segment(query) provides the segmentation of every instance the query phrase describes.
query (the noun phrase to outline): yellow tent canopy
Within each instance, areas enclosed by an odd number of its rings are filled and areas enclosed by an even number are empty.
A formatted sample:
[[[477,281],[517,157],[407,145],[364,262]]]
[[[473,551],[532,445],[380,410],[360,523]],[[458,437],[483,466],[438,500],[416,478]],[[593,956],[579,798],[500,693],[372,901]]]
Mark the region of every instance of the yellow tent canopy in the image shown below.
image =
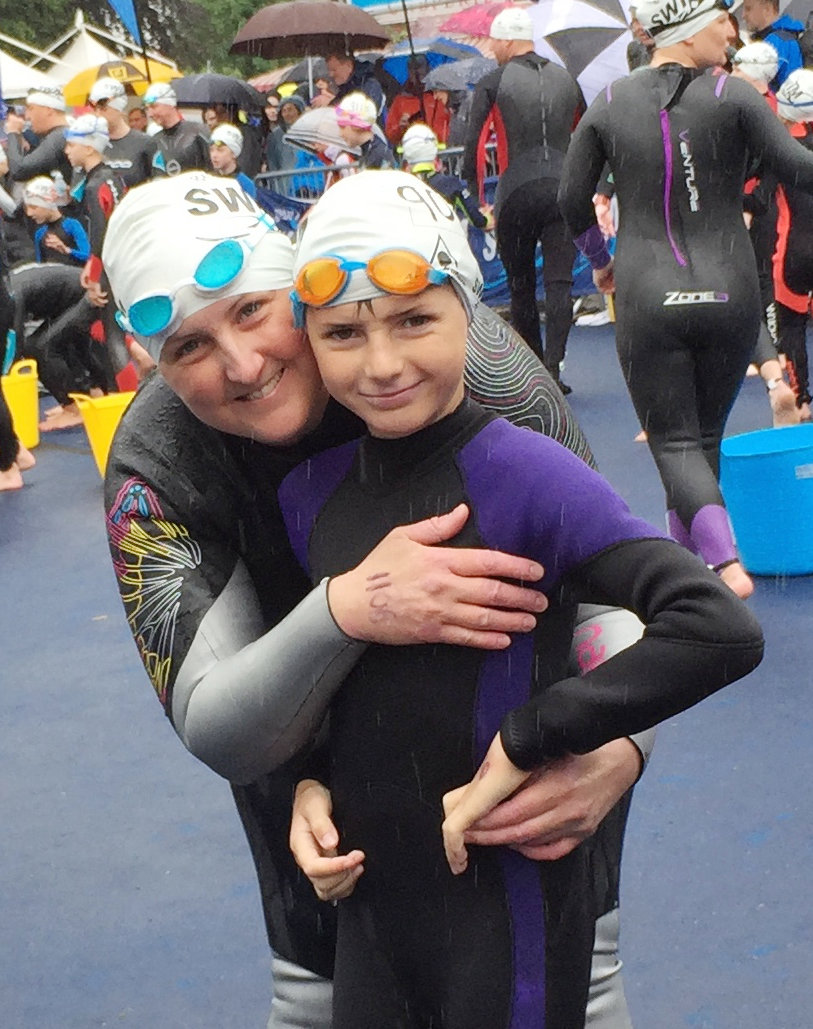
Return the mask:
[[[124,85],[128,93],[139,96],[144,94],[151,82],[168,82],[179,75],[177,68],[152,59],[149,60],[149,80],[146,73],[146,63],[143,57],[132,56],[127,58],[108,61],[85,69],[74,76],[65,86],[63,91],[68,107],[80,107],[86,104],[93,85],[99,78],[109,77],[115,79]]]

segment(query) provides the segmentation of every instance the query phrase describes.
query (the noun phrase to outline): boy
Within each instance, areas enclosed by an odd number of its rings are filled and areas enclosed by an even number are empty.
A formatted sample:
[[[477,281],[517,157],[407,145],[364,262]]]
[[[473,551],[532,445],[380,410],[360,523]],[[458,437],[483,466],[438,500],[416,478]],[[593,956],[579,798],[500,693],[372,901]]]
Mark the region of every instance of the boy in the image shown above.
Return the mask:
[[[210,157],[213,169],[217,175],[235,178],[246,193],[256,200],[256,188],[252,180],[245,174],[238,170],[238,160],[243,148],[243,137],[238,127],[227,123],[223,123],[216,126],[211,133],[210,142]]]
[[[473,514],[455,543],[503,548],[534,559],[546,569],[541,584],[550,604],[534,633],[498,655],[480,656],[452,646],[369,647],[343,684],[330,710],[331,782],[336,818],[348,855],[326,861],[326,869],[364,868],[352,894],[341,903],[334,987],[334,1029],[443,1026],[447,1029],[575,1029],[584,1025],[593,919],[589,848],[580,847],[559,861],[536,864],[509,850],[485,848],[466,855],[464,829],[519,787],[543,762],[567,752],[577,753],[673,714],[750,671],[762,658],[760,630],[743,605],[696,558],[632,515],[606,482],[553,442],[514,429],[465,398],[462,378],[467,327],[475,306],[480,275],[455,212],[439,195],[404,172],[375,172],[340,181],[312,209],[302,231],[294,266],[295,308],[302,315],[328,392],[368,423],[368,436],[310,459],[287,476],[278,493],[292,546],[313,581],[328,578],[328,599],[335,611],[342,606],[343,575],[406,513],[421,518],[466,503]],[[648,626],[643,639],[580,679],[566,677],[566,655],[578,600],[630,606]],[[383,622],[389,618],[389,568],[368,562],[369,607]]]
[[[68,197],[60,197],[53,179],[47,176],[38,176],[25,184],[24,195],[26,215],[39,226],[34,233],[35,256],[37,263],[55,263],[71,265],[83,265],[90,256],[90,246],[87,234],[80,222],[72,218],[64,218],[59,205],[61,198],[63,205]]]

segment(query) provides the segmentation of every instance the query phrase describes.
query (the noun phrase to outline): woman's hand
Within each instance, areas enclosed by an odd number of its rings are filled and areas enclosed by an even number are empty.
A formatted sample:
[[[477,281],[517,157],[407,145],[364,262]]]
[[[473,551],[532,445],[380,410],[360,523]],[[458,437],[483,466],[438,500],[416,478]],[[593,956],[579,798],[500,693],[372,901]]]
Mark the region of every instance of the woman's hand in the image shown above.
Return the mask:
[[[465,786],[449,792],[443,798],[445,819],[442,828],[444,847],[451,870],[456,875],[465,871],[468,861],[464,834],[469,827],[517,790],[531,773],[519,769],[507,758],[499,734],[494,739],[474,779]]]
[[[364,853],[357,849],[346,855],[338,855],[339,836],[331,818],[332,808],[330,792],[317,780],[302,780],[296,787],[289,840],[290,848],[297,863],[310,881],[318,897],[326,901],[337,901],[350,895],[363,871]]]
[[[535,615],[547,609],[547,600],[541,592],[507,583],[502,579],[536,582],[543,576],[543,567],[534,561],[490,550],[449,548],[437,545],[458,535],[470,514],[462,504],[449,513],[392,530],[355,569],[333,578],[328,585],[328,599],[333,617],[344,632],[353,638],[391,645],[422,643],[446,643],[488,649],[503,649],[510,644],[509,633],[531,631],[536,623]]]
[[[602,820],[641,774],[642,754],[631,740],[622,737],[584,755],[568,755],[553,761],[534,773],[516,794],[471,825],[464,835],[465,843],[477,845],[509,845],[527,857],[537,860],[555,860],[564,856],[595,832]]]

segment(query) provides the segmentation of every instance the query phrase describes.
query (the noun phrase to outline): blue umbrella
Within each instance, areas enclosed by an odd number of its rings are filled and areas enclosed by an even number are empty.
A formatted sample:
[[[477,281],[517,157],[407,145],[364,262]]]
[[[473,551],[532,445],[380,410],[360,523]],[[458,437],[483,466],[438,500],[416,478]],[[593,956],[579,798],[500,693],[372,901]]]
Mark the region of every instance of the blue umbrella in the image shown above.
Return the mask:
[[[385,70],[401,83],[405,83],[408,77],[408,62],[413,53],[425,57],[431,69],[443,64],[471,57],[482,56],[480,51],[474,46],[457,42],[443,37],[432,39],[424,39],[406,40],[393,46],[388,54],[383,58],[382,63]]]

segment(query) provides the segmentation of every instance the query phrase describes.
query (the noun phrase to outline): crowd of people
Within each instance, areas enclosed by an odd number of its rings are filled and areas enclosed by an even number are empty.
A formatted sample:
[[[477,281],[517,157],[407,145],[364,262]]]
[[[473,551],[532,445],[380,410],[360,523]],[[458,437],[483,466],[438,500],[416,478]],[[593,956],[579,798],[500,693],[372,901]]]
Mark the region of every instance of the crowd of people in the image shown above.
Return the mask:
[[[95,84],[89,112],[69,121],[59,91],[30,94],[25,118],[8,119],[8,183],[22,204],[7,220],[7,249],[30,242],[31,258],[12,264],[0,295],[6,336],[19,354],[36,356],[43,385],[58,403],[43,431],[77,424],[69,393],[116,390],[135,363],[141,383],[113,444],[104,488],[109,543],[127,620],[158,698],[183,745],[230,783],[257,869],[272,955],[272,1029],[430,1029],[630,1029],[618,957],[620,855],[631,789],[644,767],[656,724],[753,671],[762,657],[762,632],[744,603],[754,585],[739,560],[717,479],[724,425],[750,362],[759,365],[779,424],[810,416],[804,333],[812,285],[810,199],[813,192],[813,73],[791,54],[771,0],[745,0],[745,20],[756,41],[737,51],[738,29],[719,0],[642,0],[635,11],[639,67],[586,106],[576,79],[535,52],[529,14],[512,6],[494,17],[490,34],[498,65],[474,89],[460,177],[438,160],[451,120],[442,98],[424,95],[421,62],[412,61],[406,89],[389,96],[370,63],[332,53],[312,95],[267,96],[268,137],[261,145],[225,110],[210,109],[202,123],[184,118],[170,84],[152,85],[142,102],[157,131],[132,128],[126,93],[111,79]],[[616,295],[618,359],[666,492],[668,534],[636,518],[601,476],[566,400],[561,374],[572,313],[573,264],[578,251],[590,263],[597,292]],[[253,179],[261,169],[309,174],[301,153],[332,169],[326,188],[293,235],[276,226]],[[493,226],[511,290],[511,327],[479,301],[483,273],[468,244],[468,228]],[[17,488],[34,458],[18,444],[0,402],[0,488]],[[487,197],[485,145],[495,141],[500,174],[493,205]],[[537,304],[536,244],[544,256],[545,326]],[[41,304],[61,291],[58,312]]]

